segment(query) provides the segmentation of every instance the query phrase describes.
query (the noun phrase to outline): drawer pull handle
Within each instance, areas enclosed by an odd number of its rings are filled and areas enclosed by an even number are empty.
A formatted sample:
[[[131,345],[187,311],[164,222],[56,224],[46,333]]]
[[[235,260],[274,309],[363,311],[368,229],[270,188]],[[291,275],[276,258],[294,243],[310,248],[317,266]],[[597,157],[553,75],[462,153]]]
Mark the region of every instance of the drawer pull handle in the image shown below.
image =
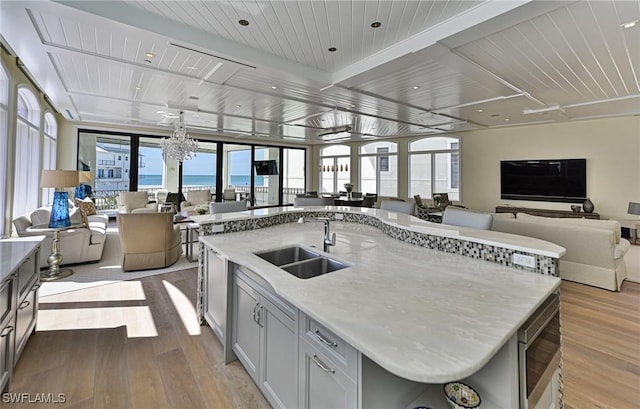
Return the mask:
[[[41,283],[39,283],[35,284],[32,288],[32,290],[36,290],[40,288],[41,287]]]
[[[258,323],[257,316],[257,308],[259,307],[259,303],[256,303],[253,309],[253,318],[254,322]]]
[[[18,309],[22,310],[26,308],[30,305],[30,301],[29,300],[25,300]]]
[[[13,331],[14,327],[12,326],[7,326],[0,336],[0,338],[3,338],[10,334]]]
[[[317,366],[321,368],[324,372],[335,373],[335,370],[327,367],[324,363],[321,362],[315,353],[312,355],[312,359],[316,364]]]
[[[327,340],[316,328],[315,335],[321,342],[322,342],[328,346],[335,347],[333,348],[337,347],[337,344],[338,343]]]

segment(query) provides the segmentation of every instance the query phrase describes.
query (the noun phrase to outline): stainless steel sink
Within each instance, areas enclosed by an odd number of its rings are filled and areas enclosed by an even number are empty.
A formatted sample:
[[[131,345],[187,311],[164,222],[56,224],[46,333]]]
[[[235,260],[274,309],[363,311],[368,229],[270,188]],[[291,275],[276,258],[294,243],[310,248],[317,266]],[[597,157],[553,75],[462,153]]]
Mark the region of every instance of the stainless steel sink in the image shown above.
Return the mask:
[[[281,268],[295,276],[302,279],[307,279],[342,269],[349,266],[339,261],[323,257],[316,258],[283,266]]]
[[[307,279],[348,267],[348,265],[342,262],[323,256],[319,253],[297,246],[285,248],[260,252],[254,254],[263,259],[281,268],[291,274],[302,279]]]
[[[320,254],[311,251],[301,247],[296,246],[285,248],[255,253],[257,256],[277,266],[281,266],[304,260],[320,257]]]

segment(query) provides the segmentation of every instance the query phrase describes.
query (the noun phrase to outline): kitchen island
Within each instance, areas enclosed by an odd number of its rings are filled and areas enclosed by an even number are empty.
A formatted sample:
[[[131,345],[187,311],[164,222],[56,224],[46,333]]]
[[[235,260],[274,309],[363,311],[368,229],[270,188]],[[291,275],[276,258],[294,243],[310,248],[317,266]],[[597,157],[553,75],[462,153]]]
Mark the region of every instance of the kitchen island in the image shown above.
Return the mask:
[[[558,290],[560,279],[552,275],[535,273],[478,259],[408,244],[372,226],[334,220],[331,225],[338,239],[329,256],[348,265],[343,269],[309,279],[299,279],[253,253],[296,245],[322,253],[323,237],[321,223],[285,223],[264,228],[200,237],[204,300],[203,315],[222,341],[227,361],[239,359],[274,407],[313,407],[329,403],[323,399],[333,384],[338,384],[339,398],[331,403],[352,407],[404,407],[421,404],[437,408],[441,403],[441,383],[462,379],[473,385],[487,403],[503,407],[518,407],[517,343],[516,332],[535,311]],[[553,258],[562,255],[563,249],[548,243],[486,232],[443,228],[426,224],[422,229],[442,230],[447,237],[474,237],[496,246],[496,238],[504,238],[506,245]],[[397,224],[399,215],[374,210],[376,217]],[[224,216],[229,220],[245,220],[252,217],[247,213]],[[279,384],[279,378],[295,384],[294,389]],[[256,338],[255,345],[247,345],[246,338]],[[322,379],[327,374],[337,380]],[[280,329],[272,334],[268,327]],[[243,322],[243,315],[251,317]]]

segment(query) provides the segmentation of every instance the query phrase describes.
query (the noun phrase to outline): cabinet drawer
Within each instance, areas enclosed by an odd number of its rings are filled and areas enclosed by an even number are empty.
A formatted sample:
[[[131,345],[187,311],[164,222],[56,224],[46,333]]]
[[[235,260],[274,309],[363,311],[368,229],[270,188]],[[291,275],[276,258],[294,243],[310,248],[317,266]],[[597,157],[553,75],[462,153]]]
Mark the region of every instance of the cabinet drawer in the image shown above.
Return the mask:
[[[331,359],[306,341],[302,341],[300,345],[299,362],[299,371],[301,378],[299,393],[300,402],[298,406],[303,409],[333,409],[358,408],[358,391],[357,382],[336,366]]]
[[[29,338],[29,336],[34,329],[36,324],[37,314],[38,291],[39,284],[35,284],[30,290],[27,296],[18,306],[15,324],[15,339],[16,351],[14,360],[16,364]]]
[[[2,283],[0,287],[0,325],[4,322],[7,317],[12,314],[12,311],[14,307],[15,299],[14,294],[14,278],[9,278]]]
[[[39,269],[36,262],[38,258],[38,252],[36,252],[28,257],[20,267],[19,267],[17,275],[17,281],[18,301],[22,300],[26,295],[34,284],[34,280],[36,280],[39,273]]]
[[[304,337],[313,347],[318,349],[324,353],[332,362],[354,380],[357,375],[357,350],[336,335],[314,320],[305,315],[304,326]]]

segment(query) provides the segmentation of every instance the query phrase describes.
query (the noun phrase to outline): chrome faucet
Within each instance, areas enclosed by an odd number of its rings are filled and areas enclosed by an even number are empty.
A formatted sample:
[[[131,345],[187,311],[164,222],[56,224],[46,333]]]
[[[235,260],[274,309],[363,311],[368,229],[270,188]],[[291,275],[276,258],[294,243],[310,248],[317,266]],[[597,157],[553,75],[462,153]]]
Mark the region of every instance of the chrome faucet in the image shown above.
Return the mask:
[[[324,231],[323,248],[324,252],[328,253],[330,252],[329,247],[331,246],[335,246],[336,242],[336,232],[331,235],[330,230],[330,219],[325,217],[309,218],[301,217],[298,219],[298,223],[302,224],[306,222],[324,222]]]

